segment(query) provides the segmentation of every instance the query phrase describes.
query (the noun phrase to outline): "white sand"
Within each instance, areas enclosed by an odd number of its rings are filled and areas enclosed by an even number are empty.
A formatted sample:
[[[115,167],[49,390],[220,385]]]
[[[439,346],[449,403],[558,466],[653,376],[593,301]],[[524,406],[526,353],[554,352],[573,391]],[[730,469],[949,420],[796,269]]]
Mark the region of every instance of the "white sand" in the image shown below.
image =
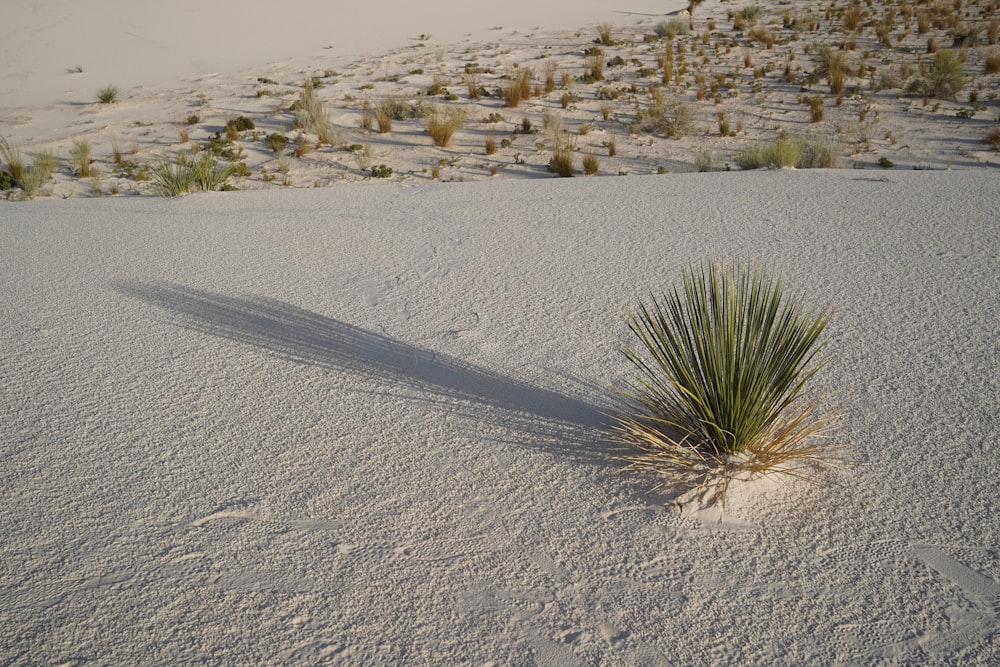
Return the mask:
[[[7,292],[2,313],[3,451],[0,600],[3,660],[19,664],[317,664],[748,664],[995,663],[1000,656],[1000,504],[997,493],[1000,273],[995,174],[984,171],[894,174],[881,180],[852,170],[466,184],[382,185],[192,196],[184,199],[51,200],[4,207],[2,264]],[[844,413],[843,439],[855,444],[863,461],[829,488],[790,486],[757,495],[714,525],[681,515],[646,477],[622,474],[596,426],[611,385],[630,377],[617,348],[625,337],[623,310],[648,290],[669,286],[688,260],[722,256],[777,262],[809,300],[834,304],[828,367],[817,378],[828,407]]]
[[[397,169],[396,182],[304,187],[341,170],[328,147],[291,166],[296,186],[184,197],[91,197],[74,175],[59,174],[50,197],[22,204],[0,203],[0,269],[6,292],[0,308],[0,664],[344,664],[651,665],[684,664],[997,664],[1000,660],[1000,506],[996,491],[1000,403],[1000,238],[997,171],[798,171],[640,176],[695,142],[620,136],[623,156],[605,169],[630,171],[629,178],[538,179],[545,156],[491,179],[467,156],[482,149],[479,127],[452,151],[428,150],[418,127],[404,125],[387,138],[368,138]],[[250,101],[256,76],[273,74],[288,85],[341,59],[350,69],[324,89],[331,104],[375,72],[407,71],[411,36],[432,32],[425,57],[455,72],[471,54],[513,62],[536,57],[548,43],[579,50],[575,29],[602,20],[648,24],[679,7],[648,0],[483,5],[436,2],[398,3],[382,15],[356,4],[314,21],[324,2],[294,2],[230,15],[208,5],[182,10],[107,1],[95,12],[64,1],[6,8],[0,34],[0,133],[29,152],[89,136],[105,169],[111,140],[137,144],[141,159],[177,151],[175,126],[197,94],[212,92],[201,140],[227,117],[251,112],[270,132],[288,122]],[[649,292],[670,287],[687,263],[723,257],[779,264],[809,302],[833,304],[828,365],[816,379],[825,407],[845,415],[839,439],[854,444],[860,461],[825,488],[787,482],[739,489],[723,516],[683,514],[649,476],[624,474],[599,426],[616,387],[632,376],[618,349],[626,339],[625,310]],[[976,156],[980,117],[964,124],[885,99],[865,165],[882,152],[902,164],[971,167],[997,159]],[[432,183],[417,170],[443,157],[466,160],[445,175],[484,183]],[[122,103],[95,110],[92,92],[109,81],[124,86]],[[575,125],[597,114],[592,100],[566,116]],[[336,122],[356,129],[355,107],[336,106]],[[485,32],[511,46],[505,55],[479,42]],[[552,99],[526,108],[536,121]],[[890,124],[899,146],[877,138]],[[108,48],[108,34],[120,34],[123,48]]]
[[[501,28],[512,30],[563,29],[603,21],[663,14],[687,5],[681,0],[578,0],[555,2],[519,0],[471,5],[463,0],[436,0],[427,3],[408,0],[383,0],[376,5],[318,0],[286,0],[279,4],[249,0],[237,4],[177,0],[167,3],[133,2],[129,0],[101,0],[95,3],[72,0],[34,0],[5,6],[0,27],[0,107],[18,107],[64,101],[91,102],[96,89],[111,82],[124,88],[164,84],[179,77],[191,78],[278,61],[347,57],[352,59],[412,44],[419,35],[429,35],[431,44],[486,41]],[[66,76],[79,64],[83,77]]]

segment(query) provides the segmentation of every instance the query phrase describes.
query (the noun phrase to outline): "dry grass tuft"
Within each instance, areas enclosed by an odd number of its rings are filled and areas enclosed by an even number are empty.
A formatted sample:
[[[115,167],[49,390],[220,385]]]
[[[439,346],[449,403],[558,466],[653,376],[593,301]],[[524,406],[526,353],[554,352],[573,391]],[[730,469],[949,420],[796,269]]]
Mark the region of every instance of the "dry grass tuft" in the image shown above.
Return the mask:
[[[426,119],[427,130],[436,146],[441,147],[449,146],[454,134],[462,125],[466,117],[465,111],[457,107],[447,107],[443,112],[439,107],[435,106],[430,109]]]

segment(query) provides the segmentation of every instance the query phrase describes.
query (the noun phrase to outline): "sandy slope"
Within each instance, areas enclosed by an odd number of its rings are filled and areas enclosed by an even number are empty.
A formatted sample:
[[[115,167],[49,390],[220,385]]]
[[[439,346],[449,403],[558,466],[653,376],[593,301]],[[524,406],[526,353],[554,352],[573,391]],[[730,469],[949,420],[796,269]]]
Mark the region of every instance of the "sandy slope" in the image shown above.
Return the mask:
[[[947,664],[995,664],[1000,658],[1000,508],[997,499],[1000,237],[995,221],[997,176],[987,171],[879,174],[830,171],[382,186],[213,194],[181,199],[51,200],[4,208],[0,264],[7,292],[2,305],[0,436],[4,484],[0,488],[0,662],[15,664],[376,664]],[[818,379],[829,407],[845,414],[842,438],[855,444],[862,460],[830,488],[780,487],[751,498],[717,524],[682,515],[651,488],[654,479],[621,474],[597,426],[612,385],[630,372],[616,351],[625,334],[623,311],[638,295],[671,284],[686,261],[719,256],[776,261],[810,300],[834,304],[829,365]]]

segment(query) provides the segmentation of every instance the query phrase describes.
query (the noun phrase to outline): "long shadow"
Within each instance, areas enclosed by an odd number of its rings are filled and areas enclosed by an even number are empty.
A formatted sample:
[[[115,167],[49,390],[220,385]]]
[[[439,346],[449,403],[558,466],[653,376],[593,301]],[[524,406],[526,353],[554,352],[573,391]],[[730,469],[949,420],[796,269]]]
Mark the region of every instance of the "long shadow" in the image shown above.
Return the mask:
[[[274,299],[255,297],[233,297],[166,283],[127,283],[114,286],[119,292],[174,313],[185,328],[264,349],[282,358],[417,390],[427,400],[446,403],[451,410],[488,421],[501,422],[505,430],[515,429],[517,436],[512,444],[529,445],[562,456],[605,462],[611,453],[595,432],[606,420],[601,410],[589,402],[526,383],[452,357],[387,337]]]

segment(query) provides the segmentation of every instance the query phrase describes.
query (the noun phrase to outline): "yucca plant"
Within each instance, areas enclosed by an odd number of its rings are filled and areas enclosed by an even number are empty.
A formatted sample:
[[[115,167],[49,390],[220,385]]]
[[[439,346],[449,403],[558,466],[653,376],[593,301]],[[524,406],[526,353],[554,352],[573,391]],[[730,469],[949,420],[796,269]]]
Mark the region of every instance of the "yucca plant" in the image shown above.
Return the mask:
[[[615,418],[614,434],[634,450],[625,456],[629,469],[656,471],[668,475],[668,482],[691,488],[720,482],[718,499],[723,500],[730,479],[745,473],[782,472],[808,477],[799,463],[828,460],[830,451],[813,438],[827,431],[833,416],[817,414],[816,404],[804,395],[805,385],[820,367],[815,356],[823,347],[821,336],[830,316],[830,310],[806,309],[800,300],[787,294],[782,277],[771,272],[711,263],[699,271],[690,266],[684,273],[681,292],[675,288],[629,315],[629,327],[639,344],[624,348],[625,357],[640,371],[635,384],[622,392],[626,408]]]

